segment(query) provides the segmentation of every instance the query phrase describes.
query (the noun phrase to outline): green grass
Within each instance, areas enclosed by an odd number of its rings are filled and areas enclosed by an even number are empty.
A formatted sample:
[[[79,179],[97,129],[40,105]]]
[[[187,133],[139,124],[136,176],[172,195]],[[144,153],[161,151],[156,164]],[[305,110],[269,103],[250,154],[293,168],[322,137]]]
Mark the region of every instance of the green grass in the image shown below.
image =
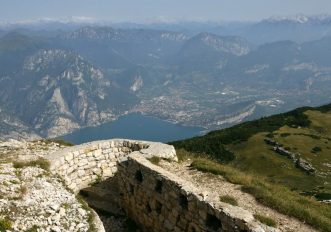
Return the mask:
[[[45,170],[49,170],[50,166],[50,165],[49,161],[43,158],[38,158],[37,160],[27,161],[15,161],[13,162],[13,166],[14,168],[18,168],[31,167],[29,166],[35,167],[39,167]]]
[[[54,143],[58,143],[59,145],[66,146],[72,146],[76,145],[68,141],[66,141],[62,139],[44,139],[46,140],[41,140],[43,141],[47,144]]]
[[[102,181],[102,176],[98,174],[97,173],[97,177],[91,184],[90,182],[89,186],[95,186],[101,183]]]
[[[320,203],[316,199],[330,199],[331,193],[331,178],[330,167],[326,164],[331,164],[331,104],[319,107],[304,107],[285,113],[263,118],[221,130],[211,132],[203,136],[169,143],[175,146],[180,162],[189,159],[194,160],[192,167],[202,171],[224,176],[230,182],[242,185],[242,189],[251,194],[261,203],[275,209],[280,212],[297,218],[323,231],[331,231],[331,205]],[[297,167],[292,160],[273,151],[273,146],[264,143],[264,138],[271,138],[277,142],[283,147],[292,152],[298,154],[316,169],[315,175],[309,175]]]
[[[267,133],[258,133],[245,142],[231,145],[228,145],[227,148],[236,154],[236,159],[229,164],[229,165],[242,171],[243,172],[250,172],[256,174],[256,175],[265,177],[269,182],[281,184],[293,189],[297,189],[298,192],[311,191],[319,186],[324,186],[324,180],[312,175],[308,175],[303,171],[296,167],[295,163],[290,159],[277,153],[272,150],[272,146],[265,144],[264,139]],[[301,153],[303,148],[305,145],[300,145],[300,141],[299,137],[292,135],[286,138],[281,137],[277,132],[274,139],[290,149],[287,149],[296,153],[299,152]],[[304,141],[307,145],[308,152],[310,153],[311,148],[308,142],[309,137],[303,136]],[[312,165],[317,168],[319,165]],[[293,143],[289,142],[293,139]],[[322,158],[322,156],[317,158]],[[296,147],[300,148],[295,149]]]
[[[12,227],[12,223],[9,219],[5,218],[6,219],[0,219],[0,232],[6,232],[6,230],[10,230]]]
[[[152,156],[154,157],[148,158],[149,161],[155,165],[159,165],[160,161],[161,163],[161,158],[156,156]]]
[[[259,214],[254,214],[254,217],[262,223],[269,226],[274,227],[278,226],[277,225],[276,221],[269,217],[264,216]]]
[[[331,142],[329,141],[331,137],[331,133],[326,132],[322,134],[315,130],[313,127],[307,128],[300,128],[296,129],[287,127],[283,127],[276,131],[280,133],[286,131],[291,133],[291,135],[285,138],[275,135],[275,140],[280,143],[285,147],[290,147],[292,151],[301,154],[302,158],[309,161],[312,165],[317,171],[317,173],[324,172],[326,173],[329,172],[329,168],[324,164],[331,163],[331,158],[330,154],[331,150],[330,148]],[[330,184],[322,184],[326,188],[328,188],[331,193],[331,175],[326,176],[326,179],[323,180],[317,176],[313,177],[318,181],[318,179],[326,183],[328,182]],[[324,129],[329,131],[329,126],[325,125]],[[325,116],[326,117],[330,116],[327,113]],[[312,122],[312,126],[315,124]],[[322,115],[319,116],[322,117]]]
[[[208,159],[198,158],[192,163],[192,167],[200,171],[221,175],[228,181],[232,183],[242,185],[242,190],[254,196],[257,201],[284,214],[294,217],[309,224],[314,227],[323,231],[330,232],[331,230],[331,206],[326,204],[320,203],[309,197],[303,196],[294,191],[292,191],[285,186],[268,182],[261,176],[239,171],[238,169],[225,165],[223,165]]]
[[[235,159],[236,157],[234,153],[226,148],[226,145],[230,144],[234,144],[247,141],[251,137],[256,134],[262,132],[268,132],[270,133],[286,125],[294,128],[303,127],[308,127],[312,123],[304,112],[313,108],[304,107],[289,112],[259,119],[254,121],[247,122],[224,129],[210,132],[206,135],[185,140],[172,142],[170,144],[174,145],[177,149],[181,148],[194,153],[201,153],[209,155],[221,162],[226,163]]]
[[[182,162],[187,160],[193,157],[191,156],[194,156],[194,153],[186,151],[185,149],[176,149],[176,153],[178,160],[178,162]]]
[[[238,204],[237,200],[233,197],[229,195],[224,195],[220,196],[220,201],[230,204],[234,206],[238,206]]]

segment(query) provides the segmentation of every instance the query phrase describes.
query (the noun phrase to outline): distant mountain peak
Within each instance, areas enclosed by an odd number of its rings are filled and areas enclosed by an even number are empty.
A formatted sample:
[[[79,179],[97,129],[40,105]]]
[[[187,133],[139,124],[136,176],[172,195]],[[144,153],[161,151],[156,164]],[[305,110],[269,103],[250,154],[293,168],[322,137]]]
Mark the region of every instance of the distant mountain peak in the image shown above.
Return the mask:
[[[80,28],[77,30],[68,33],[63,36],[64,39],[75,39],[79,38],[94,39],[116,39],[118,35],[119,38],[118,39],[121,37],[117,31],[111,27],[101,26],[85,26],[81,28]]]
[[[250,50],[249,44],[248,43],[244,38],[232,36],[224,36],[226,37],[216,35],[211,33],[203,32],[192,38],[193,41],[200,41],[207,46],[217,51],[222,52],[230,53],[234,55],[239,56],[247,54]]]
[[[308,16],[303,14],[299,14],[297,15],[292,16],[288,16],[280,17],[281,16],[272,17],[268,19],[262,21],[271,23],[288,22],[299,24],[314,23],[327,23],[331,21],[331,15],[326,14],[322,15]]]

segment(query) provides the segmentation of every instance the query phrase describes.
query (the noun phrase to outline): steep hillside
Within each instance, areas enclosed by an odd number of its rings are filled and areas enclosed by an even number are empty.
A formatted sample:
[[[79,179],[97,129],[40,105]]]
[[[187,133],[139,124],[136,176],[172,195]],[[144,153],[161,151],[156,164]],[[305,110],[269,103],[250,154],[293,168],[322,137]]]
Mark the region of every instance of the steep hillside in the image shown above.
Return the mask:
[[[131,94],[113,86],[102,71],[91,64],[79,55],[69,51],[58,49],[40,49],[31,55],[24,58],[22,65],[17,67],[15,72],[11,73],[11,77],[5,76],[0,77],[0,105],[4,105],[9,112],[15,112],[16,116],[23,119],[26,123],[32,126],[40,133],[44,136],[53,137],[73,130],[85,125],[96,125],[102,122],[110,120],[120,113],[130,108],[137,103],[136,97]]]
[[[4,139],[14,138],[17,139],[27,139],[31,140],[32,139],[36,139],[40,138],[40,137],[37,132],[36,132],[28,125],[16,117],[8,113],[3,109],[0,106],[0,119],[1,123],[0,130],[1,138]]]
[[[323,231],[329,231],[322,225],[324,220],[331,220],[331,209],[326,203],[331,201],[331,104],[323,106],[314,108],[309,107],[300,108],[286,113],[263,118],[241,124],[225,129],[211,132],[203,136],[172,143],[178,151],[183,152],[183,150],[190,152],[189,156],[195,160],[191,166],[200,170],[223,175],[232,182],[242,184],[246,191],[254,195],[259,201],[280,211],[304,220],[318,228],[324,228]],[[282,188],[289,194],[287,198],[294,202],[298,201],[297,205],[291,203],[286,200],[281,203],[281,193],[277,193]],[[309,212],[311,207],[310,219],[303,215],[300,211]],[[315,209],[322,214],[313,216]],[[249,177],[258,180],[257,182],[248,181]],[[242,179],[241,175],[247,175],[246,179]],[[300,202],[302,201],[302,207],[299,211]],[[323,200],[325,203],[316,203]]]
[[[186,71],[205,71],[211,69],[217,68],[221,68],[226,65],[230,58],[246,55],[251,50],[251,46],[245,39],[238,37],[223,37],[208,33],[201,33],[191,38],[186,42],[178,53],[173,57],[171,57],[172,62],[180,68]]]

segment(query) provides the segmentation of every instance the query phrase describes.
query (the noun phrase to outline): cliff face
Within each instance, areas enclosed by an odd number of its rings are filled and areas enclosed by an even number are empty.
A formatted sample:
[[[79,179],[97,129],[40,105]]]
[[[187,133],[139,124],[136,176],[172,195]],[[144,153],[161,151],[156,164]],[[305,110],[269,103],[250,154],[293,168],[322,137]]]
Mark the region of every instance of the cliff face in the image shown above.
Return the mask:
[[[29,125],[23,122],[18,118],[6,112],[0,107],[0,119],[1,123],[0,130],[1,139],[12,139],[12,138],[20,140],[23,139],[31,139],[29,140],[39,139],[40,137],[38,133],[39,132],[34,131]]]
[[[111,121],[124,111],[128,109],[137,102],[136,98],[129,93],[125,94],[118,90],[105,76],[103,71],[93,66],[80,56],[72,52],[56,49],[43,49],[37,51],[24,59],[23,65],[14,77],[1,79],[0,95],[2,106],[9,112],[16,112],[16,117],[24,119],[25,123],[15,125],[22,131],[33,128],[35,132],[44,137],[55,137],[59,135],[71,132],[80,127],[97,125],[103,122]]]

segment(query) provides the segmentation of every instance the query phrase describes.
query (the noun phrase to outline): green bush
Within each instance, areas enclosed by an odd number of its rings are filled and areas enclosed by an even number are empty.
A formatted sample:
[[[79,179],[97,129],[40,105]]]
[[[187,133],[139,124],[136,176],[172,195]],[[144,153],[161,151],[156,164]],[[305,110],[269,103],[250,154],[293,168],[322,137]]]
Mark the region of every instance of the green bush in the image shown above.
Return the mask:
[[[331,111],[331,104],[327,104],[329,105],[324,105],[316,108],[317,110],[323,113],[326,113]]]
[[[283,137],[287,137],[291,135],[290,133],[281,133],[280,136]]]
[[[5,232],[6,230],[10,230],[12,227],[12,223],[9,219],[5,218],[6,219],[0,219],[0,232]]]
[[[276,227],[277,223],[272,218],[268,217],[258,214],[254,214],[254,217],[262,223],[269,226],[274,227]]]
[[[237,200],[233,197],[229,195],[222,195],[224,196],[220,196],[220,201],[230,204],[234,206],[238,206],[238,204]]]
[[[43,158],[38,158],[40,159],[29,161],[17,161],[13,162],[13,167],[16,168],[22,168],[32,166],[37,166],[45,170],[49,170],[50,165],[49,161]]]
[[[148,159],[148,160],[155,165],[159,165],[159,164],[161,160],[161,158],[156,156],[154,156]]]
[[[313,153],[317,153],[322,151],[322,148],[321,148],[317,146],[313,148],[312,148],[311,152]]]
[[[44,142],[48,144],[51,143],[57,143],[64,146],[72,146],[76,145],[68,141],[66,141],[62,139],[47,139],[42,141],[44,141]]]

